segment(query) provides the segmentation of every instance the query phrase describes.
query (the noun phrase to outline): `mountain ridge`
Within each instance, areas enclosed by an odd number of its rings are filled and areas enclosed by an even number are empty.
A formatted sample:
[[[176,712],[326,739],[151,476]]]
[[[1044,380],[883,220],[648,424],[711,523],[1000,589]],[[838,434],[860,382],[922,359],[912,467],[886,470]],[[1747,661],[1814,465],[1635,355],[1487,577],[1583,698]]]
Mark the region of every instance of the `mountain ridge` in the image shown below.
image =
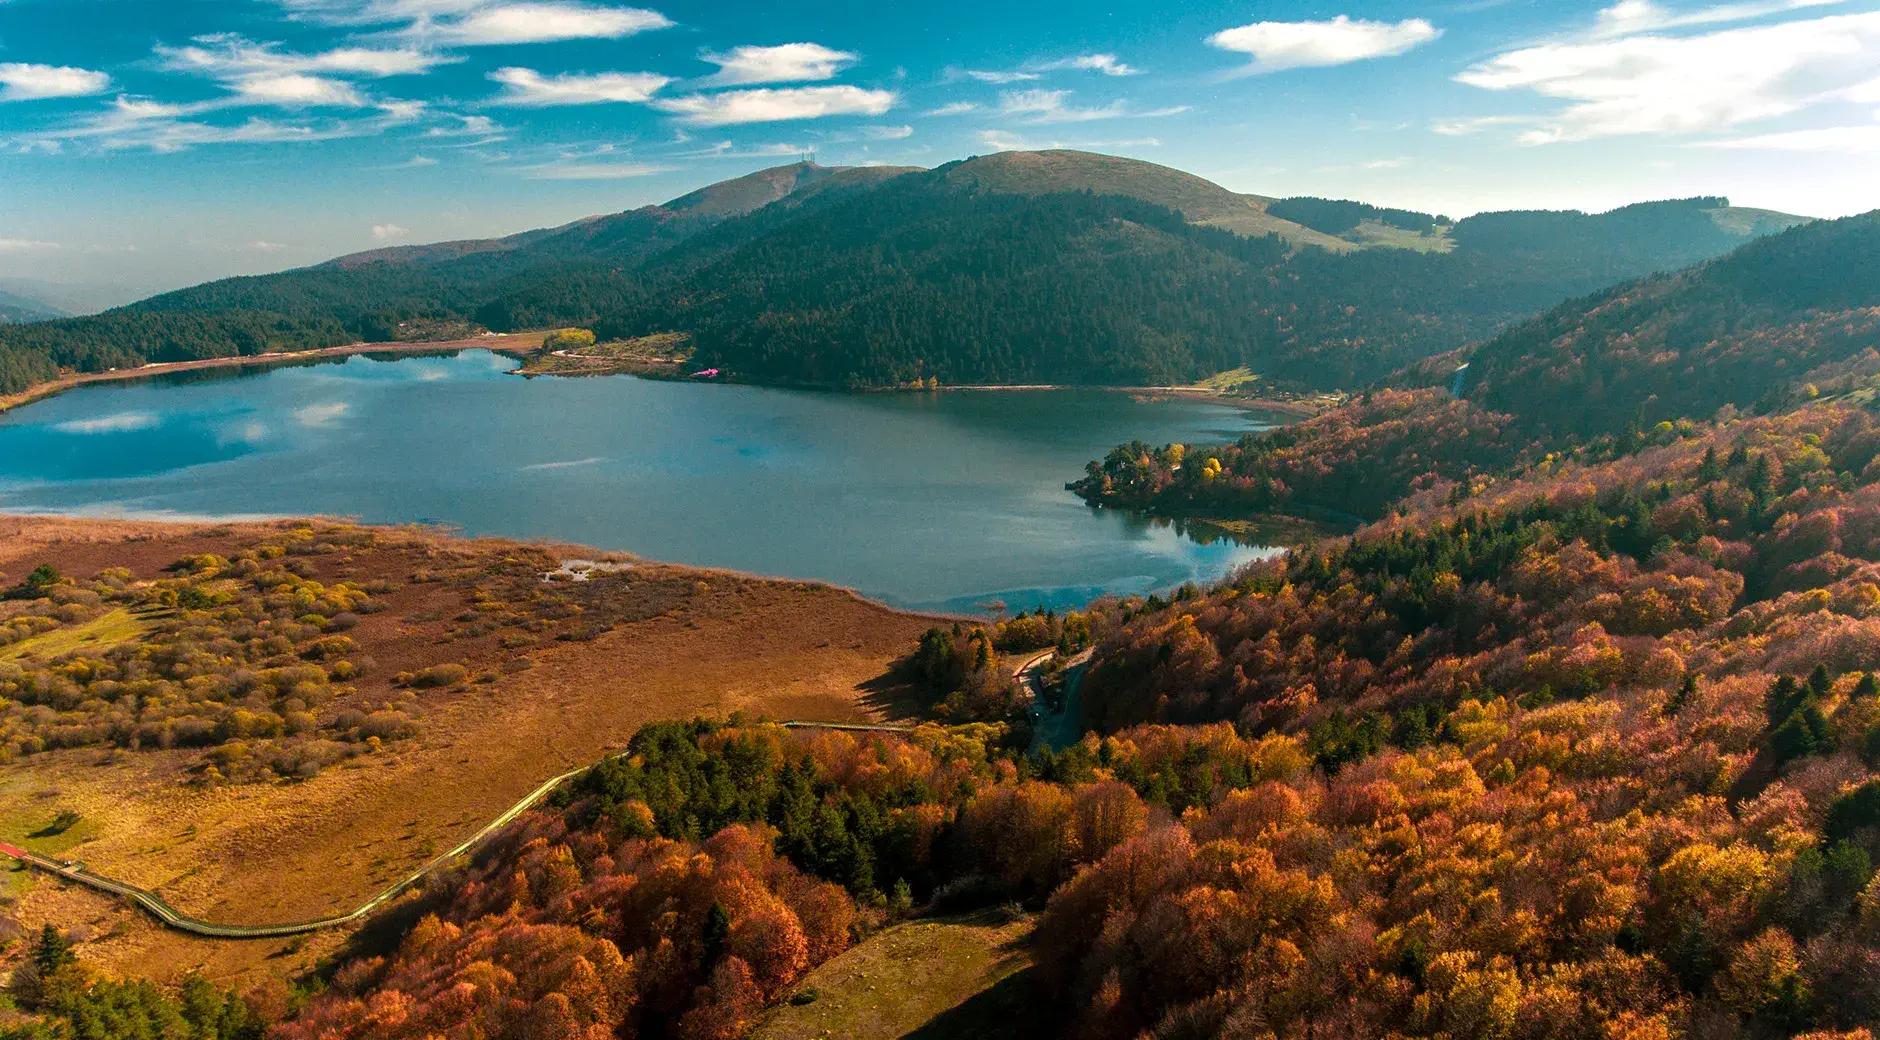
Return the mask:
[[[67,369],[88,370],[443,334],[578,325],[612,336],[692,332],[703,357],[742,378],[824,385],[889,385],[913,379],[967,382],[1166,382],[1247,366],[1282,384],[1322,389],[1360,384],[1602,286],[1721,254],[1746,239],[1722,224],[1757,230],[1776,218],[1727,210],[1723,201],[1648,203],[1604,214],[1488,214],[1420,231],[1380,224],[1379,216],[1414,225],[1422,216],[1361,206],[1368,219],[1343,239],[1273,215],[1276,200],[1233,192],[1194,175],[1143,161],[1069,150],[970,157],[929,170],[789,164],[714,183],[662,203],[501,237],[370,250],[279,274],[230,278],[160,294],[91,318],[12,327],[0,340],[0,385],[14,390]]]

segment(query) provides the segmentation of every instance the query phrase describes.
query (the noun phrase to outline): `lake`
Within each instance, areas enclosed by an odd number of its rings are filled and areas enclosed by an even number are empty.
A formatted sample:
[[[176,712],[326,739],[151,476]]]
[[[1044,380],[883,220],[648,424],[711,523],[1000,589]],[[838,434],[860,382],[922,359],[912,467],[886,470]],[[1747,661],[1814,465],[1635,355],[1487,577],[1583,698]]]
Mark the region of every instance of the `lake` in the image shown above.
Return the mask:
[[[1076,606],[1102,593],[1141,593],[1212,578],[1275,549],[1218,540],[1206,545],[1166,523],[1090,509],[1063,488],[1092,459],[1123,440],[1194,443],[1226,440],[1271,424],[1274,418],[1200,400],[1144,400],[1098,390],[851,395],[609,377],[521,379],[513,359],[483,350],[444,356],[347,359],[243,373],[197,373],[83,388],[0,416],[0,510],[141,516],[344,515],[370,522],[437,522],[470,534],[565,540],[667,561],[834,582],[906,608],[968,612]]]

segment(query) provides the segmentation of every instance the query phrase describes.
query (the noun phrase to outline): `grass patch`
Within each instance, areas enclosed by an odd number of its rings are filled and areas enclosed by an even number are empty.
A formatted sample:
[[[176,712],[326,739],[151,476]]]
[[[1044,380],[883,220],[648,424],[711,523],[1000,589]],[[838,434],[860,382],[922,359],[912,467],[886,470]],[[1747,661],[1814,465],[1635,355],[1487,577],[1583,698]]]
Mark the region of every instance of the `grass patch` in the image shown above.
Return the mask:
[[[1303,545],[1328,537],[1349,533],[1349,526],[1282,514],[1264,514],[1253,518],[1211,518],[1205,517],[1183,518],[1183,523],[1189,535],[1205,543],[1221,538],[1252,545],[1287,546]]]
[[[1010,919],[994,911],[962,917],[915,921],[886,929],[813,971],[796,992],[814,997],[799,1003],[794,998],[775,1010],[752,1035],[752,1040],[815,1040],[839,1037],[851,1040],[887,1040],[915,1035],[928,1040],[997,1040],[1042,1035],[1030,1010],[1039,1006],[1030,989],[1031,952],[1023,945],[1032,923],[1028,917]]]
[[[675,370],[691,357],[692,351],[689,334],[666,332],[624,340],[611,341],[560,353],[545,351],[531,355],[519,371],[521,375],[588,375],[657,372]]]
[[[1221,392],[1232,392],[1260,382],[1260,377],[1248,368],[1245,366],[1218,373],[1197,381],[1195,386]]]
[[[140,638],[151,628],[146,619],[126,608],[117,608],[89,621],[60,627],[0,649],[0,661],[11,661],[33,656],[49,660],[77,650],[103,650]]]
[[[39,854],[57,858],[69,858],[70,851],[95,837],[100,829],[96,823],[75,813],[46,807],[22,808],[0,812],[0,839]],[[6,857],[0,857],[0,899],[19,899],[30,889],[35,876],[33,872],[23,869]]]
[[[1366,247],[1384,247],[1419,252],[1446,253],[1454,250],[1454,242],[1445,229],[1440,229],[1431,235],[1385,224],[1381,222],[1366,220],[1344,237]]]
[[[23,808],[0,815],[0,838],[30,851],[50,856],[60,856],[97,835],[98,827],[96,821],[50,808]]]

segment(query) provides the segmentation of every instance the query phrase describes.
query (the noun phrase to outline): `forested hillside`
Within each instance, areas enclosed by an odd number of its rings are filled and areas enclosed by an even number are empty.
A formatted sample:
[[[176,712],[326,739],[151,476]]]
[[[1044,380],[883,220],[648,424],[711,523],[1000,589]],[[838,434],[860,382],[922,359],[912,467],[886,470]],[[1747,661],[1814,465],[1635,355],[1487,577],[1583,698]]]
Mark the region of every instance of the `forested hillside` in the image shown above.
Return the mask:
[[[1517,319],[1621,279],[1704,259],[1794,218],[1730,209],[1716,198],[1637,206],[1607,214],[1508,214],[1469,218],[1453,228],[1454,245],[1417,232],[1418,248],[1340,240],[1281,215],[1326,223],[1325,202],[1293,209],[1154,164],[1075,152],[1003,153],[924,170],[786,166],[715,185],[667,203],[504,238],[378,250],[279,275],[225,279],[97,315],[0,332],[0,391],[15,390],[67,368],[86,370],[396,338],[415,328],[519,328],[580,324],[619,334],[691,332],[702,360],[744,379],[827,385],[891,385],[920,377],[953,382],[1137,383],[1182,381],[1245,365],[1278,384],[1322,389],[1368,382],[1417,359],[1480,338]],[[1401,212],[1360,207],[1364,219],[1405,221]]]
[[[1555,451],[1603,458],[1658,442],[1726,409],[1767,413],[1823,399],[1872,400],[1880,377],[1880,213],[1793,228],[1681,273],[1646,278],[1564,305],[1437,364],[1418,365],[1388,381],[1402,385],[1441,384],[1417,390],[1379,390],[1322,416],[1225,445],[1121,445],[1090,465],[1072,490],[1093,503],[1164,513],[1224,517],[1329,507],[1373,520],[1412,489],[1435,482],[1459,482]]]
[[[1471,352],[1464,395],[1485,407],[1520,415],[1535,431],[1560,434],[1599,434],[1682,416],[1707,417],[1723,406],[1769,405],[1851,387],[1845,365],[1880,350],[1880,213],[1796,228],[1751,244],[1722,259],[1679,274],[1620,286],[1589,300],[1571,303],[1512,329]]]

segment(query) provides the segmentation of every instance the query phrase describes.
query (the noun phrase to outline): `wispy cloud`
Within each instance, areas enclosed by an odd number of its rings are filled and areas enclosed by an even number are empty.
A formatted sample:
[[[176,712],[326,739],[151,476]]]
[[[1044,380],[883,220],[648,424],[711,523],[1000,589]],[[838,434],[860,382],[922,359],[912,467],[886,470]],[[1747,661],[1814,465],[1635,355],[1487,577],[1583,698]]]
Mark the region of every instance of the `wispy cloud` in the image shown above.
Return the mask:
[[[507,88],[494,101],[499,104],[534,107],[576,105],[602,103],[643,103],[672,80],[652,72],[546,75],[528,68],[508,67],[490,73],[489,78]]]
[[[228,79],[260,74],[308,74],[358,76],[378,78],[425,73],[440,65],[460,60],[437,52],[406,46],[392,48],[344,47],[313,53],[284,52],[279,44],[253,41],[239,34],[225,33],[195,37],[187,46],[156,45],[155,54],[165,69]]]
[[[1139,147],[1158,147],[1163,143],[1156,137],[1096,140],[1088,139],[1042,139],[1024,136],[1005,130],[989,129],[980,132],[978,136],[982,146],[995,151],[1026,151],[1069,148],[1092,149],[1115,149]]]
[[[445,117],[450,122],[428,128],[424,133],[425,137],[434,139],[451,138],[476,138],[488,141],[500,140],[506,129],[489,116],[453,114]]]
[[[1491,91],[1530,93],[1565,104],[1545,113],[1517,139],[1526,144],[1539,144],[1633,134],[1688,134],[1719,131],[1756,121],[1772,119],[1835,101],[1857,101],[1880,88],[1880,13],[1802,19],[1680,36],[1656,33],[1586,41],[1545,43],[1504,53],[1477,64],[1457,76],[1459,82]]]
[[[1222,30],[1206,38],[1210,46],[1251,56],[1254,62],[1247,72],[1272,72],[1297,68],[1335,66],[1365,60],[1400,55],[1438,38],[1442,32],[1425,19],[1414,18],[1392,23],[1358,19],[1340,15],[1330,20],[1289,22],[1265,21]]]
[[[420,74],[457,59],[421,48],[344,47],[310,53],[289,52],[276,43],[257,42],[237,34],[224,33],[195,37],[188,46],[156,45],[154,53],[162,69],[209,77],[221,83],[230,93],[218,102],[198,103],[192,107],[198,113],[219,107],[270,106],[293,108],[320,107],[362,108],[376,103],[388,106],[419,103],[394,101],[376,102],[347,78],[379,78]]]
[[[1538,121],[1535,117],[1510,115],[1443,119],[1433,122],[1430,128],[1432,132],[1442,136],[1466,136],[1499,127],[1531,125]]]
[[[294,18],[323,24],[348,26],[375,25],[412,21],[444,15],[456,15],[489,4],[493,0],[275,0],[276,4]]]
[[[654,106],[693,125],[718,126],[795,120],[847,115],[879,116],[894,107],[899,97],[892,91],[842,85],[792,88],[765,88],[692,95],[654,101]]]
[[[1042,80],[1048,73],[1066,71],[1093,71],[1109,76],[1121,77],[1139,75],[1141,70],[1128,64],[1112,53],[1088,53],[1047,60],[1032,61],[1013,69],[979,69],[950,66],[943,72],[943,79],[948,82],[957,82],[965,80],[994,85],[1007,85]]]
[[[1880,153],[1880,124],[1816,128],[1772,133],[1735,138],[1697,142],[1698,146],[1718,149],[1768,151],[1827,154],[1855,154],[1864,155]]]
[[[1042,74],[1034,71],[1014,70],[990,70],[955,68],[949,68],[945,74],[945,78],[952,81],[967,79],[982,83],[997,85],[1005,85],[1019,82],[1034,81],[1042,78]]]
[[[1621,0],[1599,12],[1592,35],[1596,37],[1614,37],[1679,28],[1745,21],[1805,9],[1840,5],[1846,0],[1767,0],[1763,2],[1728,3],[1689,9],[1673,10],[1651,0]]]
[[[1004,115],[1022,117],[1024,121],[1032,124],[1083,122],[1121,118],[1150,118],[1174,115],[1188,110],[1187,105],[1144,110],[1134,109],[1126,102],[1120,100],[1098,107],[1083,107],[1070,104],[1072,92],[1068,90],[1027,89],[1005,92],[1000,96],[999,111]]]
[[[288,121],[252,117],[237,123],[211,122],[202,117],[244,101],[241,97],[201,103],[177,104],[120,95],[105,111],[88,114],[62,127],[17,136],[9,142],[21,147],[79,142],[107,150],[142,149],[157,152],[179,152],[206,145],[233,144],[302,143],[379,135],[396,127],[409,125],[421,117],[426,109],[419,102],[389,102],[374,104],[370,115]]]
[[[50,250],[61,248],[58,243],[39,240],[16,238],[0,237],[0,253],[17,253]]]
[[[820,130],[807,133],[804,139],[792,142],[741,143],[728,140],[719,141],[706,147],[672,153],[679,157],[718,159],[781,158],[811,155],[828,146],[859,145],[866,146],[872,143],[908,140],[914,135],[914,127],[906,125],[869,125],[836,130]]]
[[[0,63],[0,103],[91,96],[103,93],[109,89],[112,80],[106,73],[76,67],[18,63]]]
[[[973,102],[953,102],[928,111],[924,114],[931,116],[944,117],[961,115],[979,111],[982,106]]]
[[[671,171],[671,167],[639,162],[622,161],[618,162],[577,162],[536,164],[522,169],[532,179],[567,181],[596,181],[632,179]]]
[[[1040,71],[1055,71],[1064,70],[1093,71],[1109,76],[1120,77],[1138,75],[1141,70],[1129,65],[1110,53],[1093,53],[1073,56],[1041,63],[1030,67]]]
[[[860,58],[857,54],[833,49],[816,43],[801,42],[770,46],[740,46],[724,52],[707,51],[700,54],[701,60],[719,66],[719,70],[702,81],[703,86],[736,86],[771,83],[818,81],[831,79]]]

